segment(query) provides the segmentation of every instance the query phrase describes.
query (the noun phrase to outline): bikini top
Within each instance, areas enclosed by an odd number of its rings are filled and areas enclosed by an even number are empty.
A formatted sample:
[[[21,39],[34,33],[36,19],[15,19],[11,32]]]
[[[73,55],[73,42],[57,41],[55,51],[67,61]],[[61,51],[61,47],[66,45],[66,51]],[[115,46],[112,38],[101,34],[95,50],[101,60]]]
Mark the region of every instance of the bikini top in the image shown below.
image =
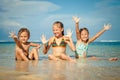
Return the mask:
[[[61,43],[58,45],[57,44],[55,38],[54,39],[52,45],[52,47],[56,47],[61,46],[62,47],[66,47],[66,44],[63,38],[62,39]]]
[[[81,44],[76,44],[76,52],[80,55],[81,55],[85,52],[87,52],[88,48],[88,44],[80,43]]]

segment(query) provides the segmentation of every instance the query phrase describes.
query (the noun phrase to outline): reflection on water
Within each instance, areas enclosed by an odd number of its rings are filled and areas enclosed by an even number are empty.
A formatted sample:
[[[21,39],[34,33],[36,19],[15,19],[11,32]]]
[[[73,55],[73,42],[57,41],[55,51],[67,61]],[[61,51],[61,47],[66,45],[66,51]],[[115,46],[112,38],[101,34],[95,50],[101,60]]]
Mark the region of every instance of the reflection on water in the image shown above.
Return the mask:
[[[48,75],[50,77],[51,80],[66,80],[66,77],[64,73],[65,72],[64,70],[66,69],[66,64],[64,62],[61,62],[61,61],[55,61],[55,62],[53,62],[51,61],[49,64],[50,66],[48,67],[48,70],[49,70],[49,75]],[[63,72],[64,71],[64,72]]]
[[[87,58],[85,59],[79,59],[75,60],[77,61],[76,63],[72,63],[67,61],[52,61],[48,60],[48,54],[52,52],[50,52],[46,55],[43,55],[42,52],[42,48],[40,48],[40,60],[38,61],[30,61],[26,62],[22,61],[15,61],[14,58],[14,48],[15,44],[4,43],[6,44],[0,44],[0,80],[38,80],[120,80],[120,76],[119,75],[120,73],[120,43],[116,45],[112,45],[106,44],[108,45],[102,45],[101,43],[92,45],[91,44],[88,53],[89,53],[88,56],[92,56],[94,55],[97,57],[102,58],[102,60],[92,60]],[[119,59],[119,60],[115,61],[112,61],[106,60],[111,57],[118,57]],[[74,53],[69,49],[67,49],[67,51],[68,55],[72,56],[73,59],[74,57]]]
[[[88,63],[90,63],[94,64],[94,62],[102,64],[101,63],[100,61],[91,61],[88,59],[80,59],[76,61],[78,62],[77,63],[73,63],[66,61],[52,61],[48,60],[34,61],[24,62],[26,61],[15,61],[15,66],[12,70],[6,67],[7,68],[0,67],[0,80],[4,80],[8,79],[6,76],[7,74],[10,80],[116,80],[114,79],[119,80],[120,78],[119,76],[120,72],[120,67],[118,66],[95,66]],[[117,62],[106,62],[110,64],[116,63]],[[14,64],[14,62],[10,62],[13,64]]]
[[[34,61],[28,61],[30,62],[24,61],[16,61],[15,71],[16,70],[17,71],[26,72],[30,72],[32,69],[37,67],[38,63],[38,61],[36,60]]]
[[[16,61],[16,65],[15,70],[18,71],[26,71],[24,72],[29,71],[29,63],[24,61]]]

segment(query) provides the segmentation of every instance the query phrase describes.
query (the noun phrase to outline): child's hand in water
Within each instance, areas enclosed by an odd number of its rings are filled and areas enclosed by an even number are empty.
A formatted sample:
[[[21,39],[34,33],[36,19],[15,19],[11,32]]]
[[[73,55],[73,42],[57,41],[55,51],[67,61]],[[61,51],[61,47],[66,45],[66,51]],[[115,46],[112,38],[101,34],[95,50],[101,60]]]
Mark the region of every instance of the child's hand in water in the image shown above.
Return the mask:
[[[75,23],[78,23],[80,20],[81,19],[75,16],[73,16],[73,21],[74,19]]]
[[[71,29],[67,29],[66,32],[66,36],[70,38],[72,37],[72,35],[73,31]]]
[[[109,30],[111,27],[111,25],[110,24],[106,24],[106,26],[104,23],[104,28],[105,30]]]
[[[16,37],[15,32],[9,32],[10,36],[9,37],[13,38],[17,38],[17,35]]]
[[[43,44],[45,44],[49,41],[47,39],[46,41],[46,36],[44,34],[41,36],[41,40]]]

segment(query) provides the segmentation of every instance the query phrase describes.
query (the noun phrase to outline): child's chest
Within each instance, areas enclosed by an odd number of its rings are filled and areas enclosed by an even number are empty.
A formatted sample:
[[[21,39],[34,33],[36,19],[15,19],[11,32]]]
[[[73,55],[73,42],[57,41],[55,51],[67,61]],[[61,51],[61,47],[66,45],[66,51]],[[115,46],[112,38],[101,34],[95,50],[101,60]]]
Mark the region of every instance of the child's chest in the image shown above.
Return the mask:
[[[60,45],[62,41],[62,39],[56,39],[56,41],[55,41],[57,45]]]
[[[28,52],[30,45],[21,44],[23,45],[21,46],[25,49],[23,50],[27,50]]]
[[[88,44],[89,43],[80,42],[82,41],[77,41],[76,46],[87,46]]]

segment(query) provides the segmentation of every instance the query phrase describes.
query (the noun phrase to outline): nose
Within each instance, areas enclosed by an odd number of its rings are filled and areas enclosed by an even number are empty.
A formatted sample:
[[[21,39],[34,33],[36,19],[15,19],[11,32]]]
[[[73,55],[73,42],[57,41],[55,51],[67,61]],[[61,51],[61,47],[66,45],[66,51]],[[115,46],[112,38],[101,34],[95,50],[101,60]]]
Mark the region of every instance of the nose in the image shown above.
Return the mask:
[[[57,31],[54,31],[55,34]]]

